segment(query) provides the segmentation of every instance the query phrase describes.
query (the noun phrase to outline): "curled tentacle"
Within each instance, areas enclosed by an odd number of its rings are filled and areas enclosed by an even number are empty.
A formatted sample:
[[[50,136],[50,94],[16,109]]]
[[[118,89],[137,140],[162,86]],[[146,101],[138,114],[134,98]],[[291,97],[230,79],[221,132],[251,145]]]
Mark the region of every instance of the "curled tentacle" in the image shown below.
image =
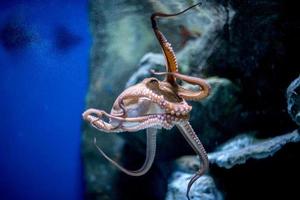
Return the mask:
[[[89,109],[83,113],[84,119],[88,120],[88,116],[95,114],[100,120],[100,116],[101,118],[103,114],[104,115],[109,118],[112,119],[118,120],[124,122],[142,122],[148,119],[150,115],[141,116],[137,117],[122,117],[116,116],[109,114],[102,110],[93,109]]]
[[[93,109],[89,109],[83,113],[83,118],[87,121],[95,128],[98,130],[106,132],[122,132],[126,131],[131,132],[135,132],[139,130],[141,130],[152,127],[163,127],[167,129],[171,129],[173,125],[163,120],[164,116],[164,114],[158,113],[149,114],[141,116],[135,117],[120,117],[109,114],[102,110]],[[114,119],[117,124],[115,125],[105,122],[102,118],[103,115],[110,119]],[[123,124],[128,122],[130,123],[138,123],[136,124],[131,125],[125,124],[127,125]]]
[[[153,30],[159,42],[163,52],[166,62],[167,71],[170,72],[177,72],[178,70],[178,66],[175,54],[171,46],[171,45],[164,36],[158,29],[157,23],[156,22],[156,18],[159,17],[170,17],[179,15],[198,5],[202,4],[200,3],[198,3],[180,12],[172,14],[160,13],[161,12],[153,13],[151,16],[151,21]],[[175,77],[172,76],[172,74],[168,74],[166,78],[166,79],[170,84],[175,85],[176,85]]]
[[[209,166],[209,162],[208,159],[207,154],[201,142],[195,133],[188,121],[186,121],[177,125],[178,128],[184,137],[197,154],[200,158],[202,161],[202,166],[192,178],[189,182],[186,195],[189,200],[189,193],[192,186],[194,182],[206,172]]]
[[[129,175],[134,176],[139,176],[143,175],[148,172],[152,165],[155,157],[156,149],[156,139],[157,129],[152,128],[148,128],[147,131],[147,135],[146,154],[146,158],[144,162],[144,163],[140,169],[132,171],[124,168],[115,161],[111,159],[108,155],[104,153],[102,149],[96,144],[96,138],[94,138],[94,143],[98,150],[102,155],[104,157],[110,162],[114,165],[120,170]]]
[[[107,132],[111,132],[115,131],[118,127],[117,126],[113,126],[110,124],[101,119],[102,116],[105,112],[101,110],[93,109],[87,109],[82,115],[84,120],[88,121],[92,126],[98,130]]]
[[[122,130],[117,130],[122,126],[122,122],[137,122],[141,123],[150,119],[154,116],[152,115],[148,115],[136,117],[122,117],[116,116],[109,114],[102,110],[99,110],[91,108],[92,109],[89,109],[83,113],[83,118],[87,121],[94,127],[99,130],[107,132],[119,132]],[[113,126],[112,124],[105,122],[102,118],[103,115],[110,119],[113,119],[120,123],[117,123],[119,124]]]
[[[152,70],[151,71],[152,73],[156,75],[165,75],[172,74],[173,76],[186,82],[193,85],[197,85],[201,88],[200,90],[195,92],[195,91],[185,89],[185,88],[178,86],[178,95],[186,100],[196,100],[194,101],[200,100],[208,96],[210,92],[211,88],[209,84],[203,79],[195,77],[193,77],[181,74],[177,72],[156,72]]]

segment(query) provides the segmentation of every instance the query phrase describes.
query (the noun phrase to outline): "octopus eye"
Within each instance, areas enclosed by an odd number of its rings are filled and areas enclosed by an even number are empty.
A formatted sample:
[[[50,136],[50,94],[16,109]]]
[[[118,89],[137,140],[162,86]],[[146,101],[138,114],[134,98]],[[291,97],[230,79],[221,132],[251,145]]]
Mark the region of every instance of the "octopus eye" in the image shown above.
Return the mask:
[[[154,78],[150,80],[149,83],[153,84],[157,84],[158,82],[158,80]]]
[[[155,89],[159,87],[159,81],[155,78],[151,78],[147,80],[146,85],[149,89]]]

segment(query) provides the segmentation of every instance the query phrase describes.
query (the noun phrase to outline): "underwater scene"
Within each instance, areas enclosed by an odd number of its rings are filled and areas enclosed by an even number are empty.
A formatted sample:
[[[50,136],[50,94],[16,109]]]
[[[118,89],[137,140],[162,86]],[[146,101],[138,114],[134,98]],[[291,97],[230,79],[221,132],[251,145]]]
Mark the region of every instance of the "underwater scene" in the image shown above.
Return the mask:
[[[300,28],[300,13],[295,1],[287,0],[95,0],[54,0],[50,1],[32,0],[5,0],[0,3],[0,200],[192,200],[299,199],[300,161],[300,68],[299,64]]]

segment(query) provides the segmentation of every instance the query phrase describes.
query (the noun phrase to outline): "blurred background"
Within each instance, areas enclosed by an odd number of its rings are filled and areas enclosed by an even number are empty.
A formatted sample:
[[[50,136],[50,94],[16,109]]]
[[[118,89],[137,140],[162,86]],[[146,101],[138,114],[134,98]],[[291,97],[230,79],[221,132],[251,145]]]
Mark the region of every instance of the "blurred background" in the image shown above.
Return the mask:
[[[0,2],[0,99],[0,199],[6,200],[19,199],[83,199],[83,183],[80,151],[81,137],[80,128],[85,96],[87,89],[89,57],[91,42],[88,23],[87,0],[67,0],[63,1],[57,0],[46,1],[34,0],[5,0]]]

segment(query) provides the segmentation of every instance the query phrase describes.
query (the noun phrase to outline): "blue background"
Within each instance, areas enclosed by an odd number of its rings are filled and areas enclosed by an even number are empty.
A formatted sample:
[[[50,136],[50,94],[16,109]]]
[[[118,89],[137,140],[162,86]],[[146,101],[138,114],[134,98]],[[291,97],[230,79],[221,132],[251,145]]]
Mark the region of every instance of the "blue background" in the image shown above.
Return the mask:
[[[84,101],[87,87],[90,41],[90,36],[88,24],[87,1],[56,0],[46,1],[15,1],[11,0],[6,2],[1,1],[0,24],[0,199],[4,200],[11,199],[70,199],[74,200],[83,198],[83,188],[80,152],[81,127],[81,114],[84,109]]]

